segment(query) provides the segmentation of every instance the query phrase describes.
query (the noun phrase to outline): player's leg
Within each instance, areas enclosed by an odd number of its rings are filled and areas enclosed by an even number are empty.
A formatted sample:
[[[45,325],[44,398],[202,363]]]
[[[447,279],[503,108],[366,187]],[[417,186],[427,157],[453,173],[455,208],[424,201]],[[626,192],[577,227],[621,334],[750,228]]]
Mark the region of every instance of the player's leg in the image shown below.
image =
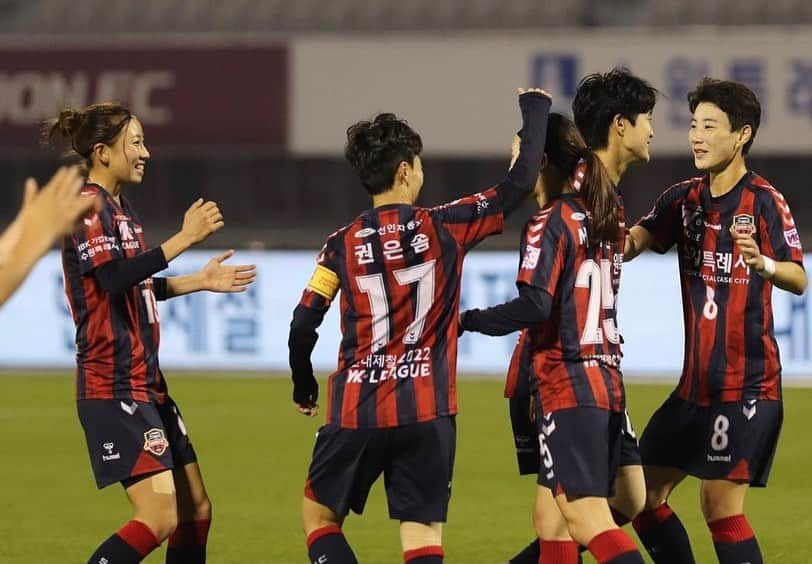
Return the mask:
[[[211,503],[205,488],[199,466],[195,461],[174,470],[178,513],[178,525],[174,532],[169,538],[166,559],[166,564],[202,564],[206,562],[206,549],[208,536],[212,515]]]
[[[334,562],[342,564],[357,564],[357,560],[350,546],[341,529],[345,516],[339,516],[332,509],[305,496],[302,503],[302,525],[306,536],[309,556],[311,562]]]
[[[636,516],[642,512],[645,506],[646,494],[646,486],[643,467],[639,465],[630,465],[620,466],[617,472],[615,480],[615,495],[608,500],[610,509],[617,525],[622,526],[632,521]]]
[[[302,522],[311,562],[330,562],[354,564],[357,560],[341,528],[344,520],[351,509],[360,514],[363,510],[370,489],[382,471],[383,442],[389,430],[369,429],[344,429],[332,424],[322,426],[319,430],[305,488],[302,506]]]
[[[694,559],[687,532],[680,519],[667,503],[668,496],[687,475],[681,470],[672,467],[644,466],[646,493],[644,510],[633,521],[634,529],[652,559],[658,564],[693,563]]]
[[[386,446],[387,455],[384,477],[390,517],[401,522],[400,532],[405,563],[410,564],[439,564],[443,562],[444,552],[442,545],[442,523],[446,522],[451,493],[451,486],[456,447],[456,420],[451,416],[397,428],[391,430],[390,439]]]
[[[444,553],[442,547],[442,523],[438,522],[426,523],[421,523],[410,521],[403,521],[400,525],[400,535],[405,564],[439,564],[443,562]]]
[[[705,455],[696,448],[695,437],[704,430],[703,417],[695,407],[672,395],[667,399],[651,418],[640,440],[640,452],[643,463],[646,487],[646,498],[644,510],[632,521],[635,530],[652,559],[659,564],[694,562],[689,538],[683,524],[667,502],[670,493],[686,476],[685,465],[692,466],[695,458]]]
[[[632,539],[615,523],[606,498],[596,497],[585,497],[569,498],[563,493],[555,497],[558,508],[566,521],[568,530],[574,541],[586,547],[598,562],[609,564],[643,564],[644,561]],[[542,547],[542,559],[544,559],[545,547]]]
[[[206,548],[212,513],[211,503],[206,490],[198,463],[196,454],[187,434],[187,430],[179,409],[172,399],[168,398],[165,403],[157,407],[167,434],[174,464],[173,477],[175,482],[178,517],[178,526],[168,540],[166,559],[167,564],[203,564],[206,560]]]
[[[134,511],[133,518],[99,546],[89,560],[89,564],[120,563],[125,564],[138,563],[164,541],[174,530],[177,524],[177,514],[175,490],[172,471],[167,470],[135,478],[125,484],[126,492]]]
[[[637,446],[637,442],[633,432],[629,433],[624,433],[620,464],[615,480],[615,489],[616,493],[609,501],[611,511],[616,523],[620,527],[628,523],[644,509],[646,491],[644,475]],[[541,555],[541,543],[539,537],[530,542],[525,548],[510,560],[510,564],[537,564]],[[534,513],[534,524],[550,513],[537,503]],[[555,514],[561,515],[553,498],[548,489],[544,488],[548,492],[547,497],[554,508]],[[564,530],[569,538],[565,522],[563,522]]]
[[[85,433],[92,467],[99,489],[118,482],[123,485],[134,510],[133,518],[99,546],[89,560],[91,564],[108,562],[125,563],[139,562],[172,533],[177,523],[175,487],[172,472],[173,462],[169,441],[156,405],[143,402],[127,402],[116,400],[82,400],[77,403],[79,417]]]
[[[539,554],[536,559],[536,563],[545,564],[574,564],[581,561],[578,543],[569,534],[567,522],[559,509],[556,501],[549,488],[539,485],[537,489],[535,505],[533,515],[533,522],[538,538]]]
[[[702,480],[700,491],[701,509],[711,532],[718,559],[721,564],[737,564],[741,562],[748,562],[752,564],[760,564],[763,560],[755,534],[744,514],[744,502],[749,484],[723,480]]]

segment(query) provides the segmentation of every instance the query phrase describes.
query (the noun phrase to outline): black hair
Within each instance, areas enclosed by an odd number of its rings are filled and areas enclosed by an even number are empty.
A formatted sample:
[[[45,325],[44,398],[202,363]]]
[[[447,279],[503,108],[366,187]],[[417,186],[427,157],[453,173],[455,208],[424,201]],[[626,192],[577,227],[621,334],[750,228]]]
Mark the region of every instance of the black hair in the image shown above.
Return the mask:
[[[46,145],[56,146],[65,143],[70,144],[65,153],[65,157],[70,160],[79,160],[84,166],[86,173],[92,165],[91,155],[96,144],[101,143],[111,146],[133,117],[129,109],[119,104],[106,102],[91,105],[81,110],[70,108],[63,109],[58,117],[45,122],[42,133],[43,141]]]
[[[618,204],[614,186],[605,168],[600,160],[587,146],[574,122],[559,113],[549,113],[545,149],[549,165],[554,166],[564,177],[571,177],[580,160],[586,160],[586,167],[583,180],[579,189],[590,215],[590,244],[597,244],[604,241],[617,241],[621,234],[619,225]]]
[[[628,120],[634,125],[638,115],[652,112],[657,100],[658,91],[646,81],[632,74],[627,67],[614,68],[608,73],[596,73],[588,75],[580,81],[572,105],[574,120],[590,149],[594,150],[606,148],[608,144],[609,128],[615,116],[619,115]]]
[[[397,168],[402,161],[413,165],[415,157],[422,152],[422,139],[404,120],[398,119],[393,113],[380,113],[371,120],[358,122],[347,129],[347,141],[345,147],[345,157],[358,174],[362,183],[370,195],[377,195],[389,189],[393,184]]]
[[[705,102],[714,104],[722,110],[728,117],[732,131],[737,131],[750,124],[752,131],[750,140],[744,145],[742,152],[745,156],[751,147],[760,124],[761,112],[761,106],[754,92],[746,86],[738,82],[718,80],[705,76],[687,96],[691,113],[693,114],[700,103]]]

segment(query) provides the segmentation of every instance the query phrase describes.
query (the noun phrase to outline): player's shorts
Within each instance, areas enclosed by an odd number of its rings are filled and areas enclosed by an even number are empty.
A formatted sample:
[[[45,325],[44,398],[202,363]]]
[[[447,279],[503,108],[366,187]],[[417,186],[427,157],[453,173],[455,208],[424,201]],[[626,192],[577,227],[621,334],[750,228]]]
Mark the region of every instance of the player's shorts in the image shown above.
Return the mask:
[[[390,518],[398,520],[424,523],[445,522],[451,494],[451,486],[456,444],[456,424],[453,415],[426,422],[386,429],[348,429],[330,424],[321,427],[318,433],[305,490],[305,496],[329,508],[340,517],[346,516],[351,510],[358,514],[362,513],[371,487],[383,472]]]
[[[783,406],[781,401],[747,400],[704,407],[671,395],[653,415],[642,435],[640,446],[643,463],[648,466],[664,466],[677,468],[689,475],[706,480],[722,479],[748,483],[756,488],[766,486],[776,449],[783,418]]]
[[[541,465],[536,483],[551,490],[555,496],[565,493],[569,497],[591,496],[608,498],[614,496],[614,480],[619,467],[624,437],[623,430],[627,420],[625,412],[617,412],[595,407],[574,407],[540,415],[536,420],[541,453]]]
[[[183,466],[198,461],[190,441],[180,412],[175,402],[168,398],[164,404],[116,400],[78,400],[77,405],[79,417],[84,430],[93,471],[99,489],[117,482],[130,482],[133,478]]]

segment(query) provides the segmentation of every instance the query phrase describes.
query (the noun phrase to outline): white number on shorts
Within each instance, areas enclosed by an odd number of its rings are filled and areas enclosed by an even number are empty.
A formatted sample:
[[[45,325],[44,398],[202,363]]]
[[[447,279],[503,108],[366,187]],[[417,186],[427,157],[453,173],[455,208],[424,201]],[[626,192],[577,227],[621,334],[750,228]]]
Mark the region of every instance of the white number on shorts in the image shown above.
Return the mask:
[[[418,343],[424,329],[426,318],[433,303],[434,297],[435,280],[434,267],[436,258],[424,263],[410,267],[397,270],[393,272],[395,278],[399,285],[404,286],[417,283],[417,303],[414,320],[410,324],[403,338],[405,344]],[[372,316],[372,335],[373,339],[372,352],[374,353],[386,346],[389,340],[389,318],[388,299],[385,288],[383,274],[376,274],[356,277],[356,281],[360,290],[368,295]]]
[[[714,320],[718,314],[718,304],[714,301],[715,297],[715,292],[710,286],[706,286],[706,302],[703,309],[703,316],[710,320]]]
[[[714,422],[714,432],[711,438],[711,447],[716,451],[722,451],[727,448],[729,441],[727,433],[730,427],[729,419],[724,415],[718,415]]]
[[[158,315],[157,304],[156,299],[153,292],[150,288],[142,289],[142,293],[146,306],[147,316],[149,324],[154,324],[159,320]]]
[[[587,259],[581,264],[576,277],[575,286],[581,288],[588,288],[590,292],[585,325],[581,339],[581,344],[599,344],[603,343],[605,331],[606,338],[610,343],[619,344],[620,338],[614,319],[606,318],[603,322],[603,328],[599,327],[600,309],[613,310],[616,304],[616,297],[612,286],[611,273],[612,264],[609,260],[601,260],[599,266],[593,259]]]
[[[553,465],[553,461],[551,453],[548,446],[547,446],[544,433],[539,433],[540,452],[541,460],[544,466],[548,470],[547,477],[549,480],[554,476]]]

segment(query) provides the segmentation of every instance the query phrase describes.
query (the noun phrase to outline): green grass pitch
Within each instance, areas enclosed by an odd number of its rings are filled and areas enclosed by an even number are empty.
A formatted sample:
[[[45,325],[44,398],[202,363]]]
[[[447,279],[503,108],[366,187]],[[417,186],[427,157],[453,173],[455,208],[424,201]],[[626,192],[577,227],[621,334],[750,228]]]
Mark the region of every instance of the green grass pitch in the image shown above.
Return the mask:
[[[214,508],[214,522],[210,538],[209,563],[303,563],[307,561],[299,520],[300,499],[315,432],[322,419],[307,419],[292,411],[289,382],[285,379],[169,374],[171,390],[182,409],[196,447]],[[3,457],[0,474],[0,562],[14,564],[41,562],[80,563],[130,515],[122,488],[113,486],[101,492],[95,489],[73,398],[72,379],[66,376],[6,374],[0,375],[0,423]],[[444,533],[448,563],[501,563],[533,537],[530,518],[535,480],[517,476],[506,408],[499,381],[461,380],[459,385],[458,452],[450,519]],[[749,492],[747,511],[759,539],[767,562],[800,563],[812,561],[808,540],[812,526],[809,436],[807,426],[812,419],[812,389],[787,389],[784,429],[769,488]],[[344,529],[362,563],[402,563],[396,522],[388,521],[381,483],[375,486],[363,517],[350,516]],[[688,480],[671,499],[689,531],[698,563],[716,562],[712,546],[699,512],[697,482]],[[639,432],[649,416],[671,389],[666,386],[628,385],[630,412]],[[163,562],[163,551],[158,551],[145,561],[154,564]]]

